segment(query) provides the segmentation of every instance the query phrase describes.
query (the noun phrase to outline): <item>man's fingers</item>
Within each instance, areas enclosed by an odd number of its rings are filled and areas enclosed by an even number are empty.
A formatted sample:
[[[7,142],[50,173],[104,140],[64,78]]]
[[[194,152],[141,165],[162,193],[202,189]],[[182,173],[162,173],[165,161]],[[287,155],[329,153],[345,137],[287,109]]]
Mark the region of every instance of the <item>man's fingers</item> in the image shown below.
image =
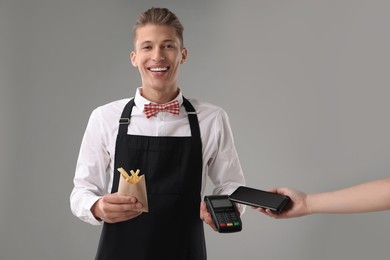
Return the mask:
[[[200,218],[207,224],[215,231],[217,231],[217,230],[213,221],[211,215],[208,211],[206,205],[207,204],[203,201],[201,202],[200,211]]]
[[[115,212],[122,212],[133,211],[137,211],[142,208],[143,205],[141,203],[137,202],[138,203],[130,203],[112,204],[108,204],[105,209],[108,211]]]
[[[130,211],[128,212],[119,214],[117,213],[113,213],[106,216],[106,222],[110,223],[114,223],[126,221],[130,219],[134,218],[142,214],[142,212]]]
[[[108,194],[104,196],[103,197],[104,201],[111,204],[121,204],[132,203],[136,203],[137,201],[136,197],[130,196],[121,195],[117,193],[112,193],[114,194]]]

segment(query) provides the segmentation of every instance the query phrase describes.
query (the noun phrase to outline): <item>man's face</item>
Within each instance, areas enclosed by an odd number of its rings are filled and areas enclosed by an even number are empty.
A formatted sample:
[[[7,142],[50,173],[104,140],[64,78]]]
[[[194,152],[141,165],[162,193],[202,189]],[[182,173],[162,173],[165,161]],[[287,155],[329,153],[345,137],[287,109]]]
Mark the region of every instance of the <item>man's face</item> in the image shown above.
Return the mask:
[[[173,27],[160,25],[148,24],[137,29],[135,44],[135,51],[131,52],[130,58],[133,66],[138,67],[141,76],[143,91],[158,91],[169,92],[177,90],[177,83],[179,67],[181,63],[183,63],[187,56],[187,50],[181,47],[179,38],[177,37],[175,29]]]

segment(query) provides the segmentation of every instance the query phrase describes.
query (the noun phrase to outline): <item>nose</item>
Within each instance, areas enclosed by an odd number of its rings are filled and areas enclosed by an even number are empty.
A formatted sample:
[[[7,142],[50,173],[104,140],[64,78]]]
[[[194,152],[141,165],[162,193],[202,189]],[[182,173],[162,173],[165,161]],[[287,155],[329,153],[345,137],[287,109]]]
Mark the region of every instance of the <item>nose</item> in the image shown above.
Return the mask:
[[[159,48],[155,48],[154,52],[152,57],[153,61],[160,61],[165,60],[165,58],[163,50]]]

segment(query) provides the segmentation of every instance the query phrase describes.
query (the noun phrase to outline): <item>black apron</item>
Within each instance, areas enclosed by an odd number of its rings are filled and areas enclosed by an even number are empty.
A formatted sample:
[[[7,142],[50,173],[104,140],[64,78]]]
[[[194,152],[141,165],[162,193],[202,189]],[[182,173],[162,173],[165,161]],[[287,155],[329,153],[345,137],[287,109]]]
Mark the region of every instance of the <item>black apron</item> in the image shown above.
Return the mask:
[[[193,107],[188,100],[183,97],[183,104],[188,114],[191,132],[191,137],[156,137],[132,135],[127,135],[128,125],[131,120],[131,112],[134,105],[134,99],[130,100],[123,110],[121,118],[116,142],[114,176],[111,194],[117,192],[120,174],[116,169],[122,167],[127,171],[140,169],[140,174],[145,176],[148,200],[149,212],[127,221],[112,224],[104,223],[96,258],[98,260],[157,260],[206,260],[206,249],[204,236],[203,223],[200,219],[201,186],[202,180],[202,149],[199,125],[197,116]]]

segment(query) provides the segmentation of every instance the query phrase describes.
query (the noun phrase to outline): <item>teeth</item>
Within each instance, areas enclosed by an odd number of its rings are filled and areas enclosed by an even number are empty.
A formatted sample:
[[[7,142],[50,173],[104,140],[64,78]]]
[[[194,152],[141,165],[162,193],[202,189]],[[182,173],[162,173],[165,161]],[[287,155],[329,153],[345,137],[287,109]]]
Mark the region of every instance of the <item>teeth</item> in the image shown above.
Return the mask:
[[[154,68],[150,68],[149,70],[153,72],[159,72],[166,71],[169,69],[166,67],[158,67]]]

